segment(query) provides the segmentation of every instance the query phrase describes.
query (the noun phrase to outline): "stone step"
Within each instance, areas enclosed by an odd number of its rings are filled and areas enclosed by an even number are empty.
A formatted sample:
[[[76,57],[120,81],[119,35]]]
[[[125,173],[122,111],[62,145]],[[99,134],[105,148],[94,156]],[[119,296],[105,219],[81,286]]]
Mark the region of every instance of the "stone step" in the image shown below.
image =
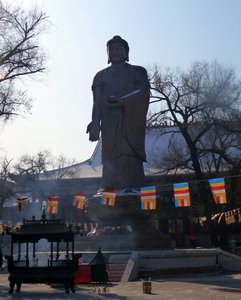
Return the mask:
[[[130,255],[129,253],[127,254],[113,254],[110,256],[116,259],[129,259]]]
[[[124,261],[126,262],[116,262],[118,263],[114,262],[111,262],[109,265],[110,267],[115,266],[119,266],[121,268],[125,267],[127,265],[128,261]]]
[[[126,259],[116,259],[111,257],[109,260],[110,263],[118,263],[116,264],[121,263],[119,264],[123,263],[127,263],[129,259],[130,258]]]
[[[121,281],[122,277],[129,259],[130,258],[130,254],[112,254],[109,260],[110,263],[109,266],[108,274],[110,282],[117,282]]]
[[[118,258],[111,256],[109,260],[110,263],[117,263],[118,265],[118,263],[122,264],[123,263],[127,263],[129,259],[130,256],[122,258],[118,257]]]
[[[123,274],[123,271],[121,270],[110,270],[109,269],[108,274],[113,275],[119,275]]]
[[[111,270],[116,271],[124,271],[126,267],[126,264],[121,265],[117,265],[113,264],[114,265],[109,265],[108,269],[109,267],[109,270],[113,271]]]
[[[108,271],[108,273],[113,274],[118,274],[116,273],[121,274],[122,272],[122,275],[125,270],[126,269],[119,269],[115,268],[117,269],[112,269]]]
[[[112,275],[114,276],[109,276],[108,279],[110,282],[120,282],[122,279],[122,275]]]
[[[126,258],[116,258],[111,256],[109,260],[111,262],[127,262],[129,258],[130,257]]]
[[[124,272],[115,272],[109,271],[108,273],[109,281],[120,281],[122,279],[123,273]]]
[[[110,280],[108,281],[113,282],[120,282],[121,280],[121,278],[119,277],[113,277],[108,279]]]

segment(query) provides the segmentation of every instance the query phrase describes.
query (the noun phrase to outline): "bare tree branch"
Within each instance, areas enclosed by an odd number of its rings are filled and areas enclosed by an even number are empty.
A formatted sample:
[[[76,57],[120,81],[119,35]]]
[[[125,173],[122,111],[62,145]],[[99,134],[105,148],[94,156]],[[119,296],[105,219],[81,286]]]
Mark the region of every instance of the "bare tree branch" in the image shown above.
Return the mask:
[[[214,166],[219,169],[228,165],[237,169],[237,157],[226,155],[232,150],[240,151],[237,144],[241,145],[241,132],[240,128],[241,114],[241,96],[240,83],[236,78],[234,71],[228,68],[224,68],[215,61],[210,64],[197,62],[193,64],[190,69],[185,72],[178,71],[174,72],[167,68],[164,72],[156,67],[150,72],[149,76],[151,84],[153,101],[151,103],[153,111],[149,113],[147,122],[148,127],[164,125],[169,121],[184,139],[184,144],[178,146],[187,149],[181,153],[175,144],[175,140],[170,139],[169,148],[169,152],[162,156],[159,164],[162,170],[169,172],[172,170],[193,169],[198,179],[202,179],[207,168]],[[210,161],[213,156],[214,162]]]
[[[0,0],[0,121],[4,123],[10,119],[10,118],[28,111],[31,107],[31,99],[27,97],[26,92],[21,91],[16,85],[17,80],[32,76],[41,73],[45,70],[45,63],[46,59],[44,50],[40,47],[39,38],[40,34],[47,28],[48,18],[45,13],[33,7],[30,11],[25,11],[19,6],[7,5],[2,1]]]

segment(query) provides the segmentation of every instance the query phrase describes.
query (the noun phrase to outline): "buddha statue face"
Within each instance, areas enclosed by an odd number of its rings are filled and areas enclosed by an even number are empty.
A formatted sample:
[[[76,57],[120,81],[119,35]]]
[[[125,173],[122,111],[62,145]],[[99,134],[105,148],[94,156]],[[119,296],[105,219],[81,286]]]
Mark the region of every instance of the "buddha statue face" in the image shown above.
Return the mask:
[[[128,54],[125,47],[122,42],[112,42],[107,48],[108,58],[108,62],[110,62],[113,64],[120,63],[126,61]]]

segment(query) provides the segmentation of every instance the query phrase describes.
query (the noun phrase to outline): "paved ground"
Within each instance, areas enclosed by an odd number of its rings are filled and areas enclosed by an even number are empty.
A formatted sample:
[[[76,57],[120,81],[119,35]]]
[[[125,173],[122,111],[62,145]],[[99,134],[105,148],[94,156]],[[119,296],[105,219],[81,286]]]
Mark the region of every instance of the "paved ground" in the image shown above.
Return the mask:
[[[105,299],[122,300],[129,299],[136,300],[145,299],[158,300],[162,299],[181,300],[193,300],[234,299],[241,300],[241,274],[229,274],[214,273],[210,274],[203,274],[168,276],[152,279],[152,294],[143,294],[142,285],[141,281],[114,284],[109,286],[109,292],[104,294],[91,294],[88,285],[78,285],[76,293],[66,294],[61,287],[55,287],[55,288],[45,285],[23,285],[21,289],[21,293],[8,294],[8,274],[0,274],[0,299],[21,299],[28,300],[32,299],[37,300],[50,300],[67,299],[71,300],[78,299]]]

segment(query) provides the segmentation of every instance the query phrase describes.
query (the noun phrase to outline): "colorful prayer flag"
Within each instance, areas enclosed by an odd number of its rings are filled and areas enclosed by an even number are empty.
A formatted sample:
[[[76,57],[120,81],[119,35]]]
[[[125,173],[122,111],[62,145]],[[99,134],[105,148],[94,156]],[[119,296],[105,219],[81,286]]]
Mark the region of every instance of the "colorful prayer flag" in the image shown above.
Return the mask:
[[[217,205],[218,204],[225,204],[227,201],[226,196],[225,185],[224,178],[220,178],[216,179],[209,179],[209,183],[211,188],[214,199]]]
[[[86,201],[86,194],[76,194],[75,196],[74,194],[74,199],[73,204],[76,208],[83,209],[85,205]]]
[[[59,197],[57,196],[50,196],[52,197],[48,197],[47,209],[47,213],[52,214],[57,214],[58,212],[58,207]]]
[[[115,191],[110,191],[112,192],[104,192],[102,193],[101,204],[112,206],[114,206],[115,205],[116,193]]]
[[[155,186],[150,186],[148,187],[142,187],[141,190],[141,209],[144,210],[155,210],[156,208],[156,190]]]
[[[227,225],[230,224],[231,224],[236,222],[235,217],[233,211],[227,211],[229,212],[225,212],[225,221]]]
[[[185,207],[190,206],[190,198],[189,187],[188,183],[178,183],[173,185],[174,192],[175,206],[176,207]]]

